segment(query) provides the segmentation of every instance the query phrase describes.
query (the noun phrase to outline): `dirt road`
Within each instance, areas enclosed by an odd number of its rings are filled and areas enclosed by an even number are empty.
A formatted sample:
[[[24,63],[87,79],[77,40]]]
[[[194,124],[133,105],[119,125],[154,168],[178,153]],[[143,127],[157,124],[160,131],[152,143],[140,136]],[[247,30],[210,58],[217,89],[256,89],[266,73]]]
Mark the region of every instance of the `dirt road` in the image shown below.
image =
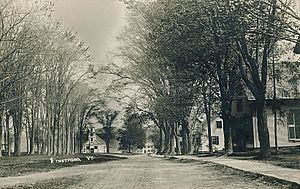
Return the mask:
[[[70,167],[46,173],[33,174],[14,178],[15,177],[0,178],[0,188],[5,186],[12,186],[21,183],[29,183],[42,182],[48,179],[57,179],[63,177],[79,177],[81,178],[79,182],[73,185],[69,186],[69,188],[85,189],[89,188],[94,189],[175,189],[193,189],[197,188],[210,189],[247,189],[271,189],[282,188],[282,186],[276,186],[263,182],[258,179],[252,179],[233,173],[221,171],[212,165],[208,164],[195,163],[186,163],[145,156],[133,156],[128,159],[118,161],[114,161],[100,164],[84,165],[74,167]]]

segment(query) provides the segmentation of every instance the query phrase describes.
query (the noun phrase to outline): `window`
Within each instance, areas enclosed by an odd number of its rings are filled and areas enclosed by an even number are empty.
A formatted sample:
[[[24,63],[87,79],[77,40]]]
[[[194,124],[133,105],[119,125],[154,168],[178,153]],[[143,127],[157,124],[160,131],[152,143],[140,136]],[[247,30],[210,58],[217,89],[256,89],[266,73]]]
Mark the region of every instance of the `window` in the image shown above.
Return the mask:
[[[290,140],[300,139],[300,111],[296,111],[294,112],[289,112],[287,116],[288,132],[289,141]]]
[[[219,145],[219,136],[212,136],[212,144],[215,145]]]
[[[94,146],[94,149],[98,149],[98,146]]]
[[[216,121],[216,124],[217,128],[222,128],[222,121]]]
[[[92,138],[93,134],[93,133],[91,133],[90,135]]]
[[[289,112],[287,117],[287,121],[288,125],[294,125],[294,114],[290,112]]]
[[[93,138],[89,139],[92,141],[90,142],[93,142]]]

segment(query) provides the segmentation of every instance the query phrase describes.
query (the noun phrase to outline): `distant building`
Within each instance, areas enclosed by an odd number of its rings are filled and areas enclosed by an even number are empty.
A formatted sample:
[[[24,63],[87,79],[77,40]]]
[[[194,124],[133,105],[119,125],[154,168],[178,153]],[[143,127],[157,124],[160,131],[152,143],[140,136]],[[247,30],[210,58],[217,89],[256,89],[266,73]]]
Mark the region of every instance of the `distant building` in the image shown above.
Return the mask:
[[[215,151],[219,151],[224,149],[224,141],[223,124],[223,120],[218,116],[213,116],[211,119],[211,130],[212,140],[213,150]],[[208,152],[209,150],[209,142],[207,132],[206,130],[206,133],[202,135],[201,139],[202,143],[202,145],[199,149],[200,152]],[[207,131],[207,123],[205,123],[204,126]]]
[[[141,152],[145,154],[149,154],[156,153],[156,150],[154,146],[153,142],[149,141],[147,141],[144,148],[141,149]]]
[[[95,129],[96,128],[92,127],[88,130],[88,134],[86,136],[86,140],[83,144],[83,153],[106,153],[106,147],[105,143],[100,137],[96,135]]]

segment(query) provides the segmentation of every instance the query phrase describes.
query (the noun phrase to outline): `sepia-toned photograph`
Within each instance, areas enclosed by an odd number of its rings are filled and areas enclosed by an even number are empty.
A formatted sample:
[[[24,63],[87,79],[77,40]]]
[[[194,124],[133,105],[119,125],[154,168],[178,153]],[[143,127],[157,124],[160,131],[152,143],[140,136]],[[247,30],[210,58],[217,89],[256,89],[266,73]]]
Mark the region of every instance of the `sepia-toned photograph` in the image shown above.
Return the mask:
[[[300,0],[0,0],[0,189],[300,189]]]

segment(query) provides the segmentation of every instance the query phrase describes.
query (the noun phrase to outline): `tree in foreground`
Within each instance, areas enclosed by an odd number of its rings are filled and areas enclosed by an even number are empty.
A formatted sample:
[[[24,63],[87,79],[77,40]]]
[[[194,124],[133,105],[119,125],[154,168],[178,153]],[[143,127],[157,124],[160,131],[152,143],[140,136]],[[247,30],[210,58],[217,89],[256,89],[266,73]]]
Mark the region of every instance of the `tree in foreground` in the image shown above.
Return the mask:
[[[124,61],[130,65],[128,75],[145,91],[145,95],[150,99],[152,115],[158,126],[163,131],[165,138],[165,146],[164,153],[170,153],[171,142],[176,135],[172,131],[178,123],[183,129],[189,128],[189,123],[186,118],[190,116],[190,108],[195,105],[195,96],[199,95],[197,88],[202,88],[198,84],[206,80],[208,71],[215,72],[211,79],[218,85],[221,105],[221,113],[224,118],[225,147],[228,153],[232,153],[231,126],[233,118],[231,107],[232,102],[241,90],[250,91],[256,100],[256,109],[258,120],[258,128],[261,156],[265,158],[269,155],[270,144],[266,119],[265,106],[268,65],[274,45],[280,41],[289,40],[293,41],[298,34],[293,19],[298,18],[290,7],[290,3],[274,0],[260,0],[240,1],[230,0],[224,1],[210,0],[190,1],[186,2],[166,0],[145,3],[129,1],[130,16],[128,33],[124,33],[121,55]],[[183,153],[189,152],[184,149]]]
[[[289,8],[291,2],[285,2],[274,0],[264,1],[253,0],[249,1],[243,1],[233,4],[224,4],[225,11],[227,10],[226,16],[229,21],[222,21],[223,25],[227,28],[227,36],[233,40],[231,47],[235,52],[236,58],[236,65],[239,67],[240,75],[245,85],[255,98],[255,102],[258,122],[258,130],[260,145],[260,154],[264,159],[270,155],[270,148],[269,133],[267,125],[266,104],[265,105],[267,89],[268,66],[272,57],[271,52],[274,50],[276,43],[295,40],[298,34],[295,23],[295,16],[296,16],[291,8]],[[228,10],[235,10],[230,12]]]

